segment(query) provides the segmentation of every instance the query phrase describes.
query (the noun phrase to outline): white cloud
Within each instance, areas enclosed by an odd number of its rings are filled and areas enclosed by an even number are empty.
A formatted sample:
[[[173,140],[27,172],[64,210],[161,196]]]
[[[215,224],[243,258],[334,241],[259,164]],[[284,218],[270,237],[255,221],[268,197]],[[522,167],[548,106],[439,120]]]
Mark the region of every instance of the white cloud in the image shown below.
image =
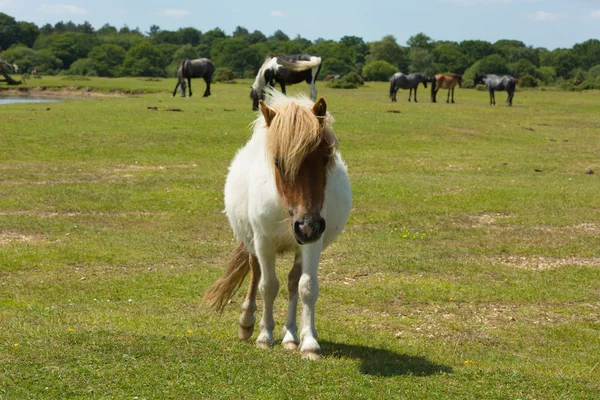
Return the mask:
[[[593,10],[590,14],[590,18],[595,19],[600,19],[600,9],[596,9],[598,10]]]
[[[56,5],[42,4],[37,10],[38,12],[46,14],[77,14],[79,15],[84,14],[88,14],[88,11],[80,7],[72,5],[60,4]]]
[[[269,14],[273,17],[284,17],[287,15],[284,12],[280,11],[273,11]]]
[[[158,13],[158,15],[176,18],[181,18],[190,15],[190,11],[183,9],[165,9]]]
[[[530,14],[528,17],[529,19],[537,21],[556,21],[564,19],[568,16],[564,13],[554,13],[542,11],[538,11],[533,14]]]

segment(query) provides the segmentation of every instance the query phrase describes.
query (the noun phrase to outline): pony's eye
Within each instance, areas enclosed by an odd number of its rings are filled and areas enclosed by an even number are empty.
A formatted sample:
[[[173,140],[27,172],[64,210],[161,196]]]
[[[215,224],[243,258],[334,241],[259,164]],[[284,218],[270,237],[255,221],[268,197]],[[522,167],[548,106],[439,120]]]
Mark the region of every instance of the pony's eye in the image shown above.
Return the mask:
[[[278,159],[274,159],[274,163],[277,169],[281,168],[280,167],[280,163]]]
[[[327,164],[329,161],[330,157],[329,155],[325,155],[324,157],[323,155],[322,161],[324,165],[328,165]]]

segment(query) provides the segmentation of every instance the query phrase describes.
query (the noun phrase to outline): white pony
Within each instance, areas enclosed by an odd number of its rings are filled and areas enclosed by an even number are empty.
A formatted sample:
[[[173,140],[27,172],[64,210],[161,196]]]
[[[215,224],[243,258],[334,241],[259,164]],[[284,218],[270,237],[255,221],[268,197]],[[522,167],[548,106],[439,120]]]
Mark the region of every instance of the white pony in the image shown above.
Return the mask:
[[[206,293],[204,302],[220,312],[250,271],[251,277],[247,295],[242,307],[238,332],[240,339],[248,339],[254,331],[257,287],[260,291],[265,304],[256,345],[260,347],[268,347],[274,343],[274,329],[273,304],[279,289],[275,268],[276,254],[288,251],[295,252],[295,260],[288,278],[289,298],[288,314],[282,344],[284,348],[295,350],[299,344],[302,357],[316,359],[320,353],[315,326],[315,305],[319,292],[317,272],[321,253],[341,232],[347,220],[351,206],[351,190],[346,167],[338,150],[338,142],[332,130],[333,119],[327,111],[325,101],[321,98],[314,103],[305,97],[289,98],[271,90],[267,105],[260,100],[261,114],[253,124],[254,131],[251,138],[235,157],[230,167],[225,187],[225,208],[233,231],[240,243],[223,275]],[[302,301],[300,341],[296,321],[298,296]]]

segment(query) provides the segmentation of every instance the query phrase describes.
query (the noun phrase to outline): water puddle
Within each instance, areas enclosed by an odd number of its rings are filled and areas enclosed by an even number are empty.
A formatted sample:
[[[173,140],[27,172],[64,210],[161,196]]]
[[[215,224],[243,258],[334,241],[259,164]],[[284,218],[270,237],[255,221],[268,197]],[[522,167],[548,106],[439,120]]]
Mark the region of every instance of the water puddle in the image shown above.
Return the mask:
[[[39,97],[23,96],[16,96],[8,97],[0,96],[0,105],[9,104],[32,103],[53,103],[63,101],[59,99]]]

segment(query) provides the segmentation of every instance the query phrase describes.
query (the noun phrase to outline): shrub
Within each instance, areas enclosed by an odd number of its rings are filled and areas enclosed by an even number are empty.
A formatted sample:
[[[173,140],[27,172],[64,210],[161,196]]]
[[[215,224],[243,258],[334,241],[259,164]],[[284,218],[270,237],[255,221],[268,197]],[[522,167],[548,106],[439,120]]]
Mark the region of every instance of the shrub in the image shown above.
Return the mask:
[[[386,61],[379,60],[377,61],[370,62],[364,66],[362,73],[369,81],[386,81],[398,70],[395,66]]]
[[[213,76],[213,80],[217,82],[234,81],[232,80],[236,79],[236,75],[235,74],[231,68],[217,68]]]
[[[363,79],[355,72],[350,72],[344,76],[340,79],[334,80],[329,83],[328,87],[332,88],[345,89],[354,89],[360,86],[364,85]]]
[[[97,72],[94,68],[94,61],[88,57],[83,59],[79,59],[72,63],[69,70],[65,71],[65,75],[91,76],[97,76]]]
[[[531,75],[527,74],[520,78],[519,82],[519,86],[525,88],[533,88],[538,86],[538,83],[536,79]]]

